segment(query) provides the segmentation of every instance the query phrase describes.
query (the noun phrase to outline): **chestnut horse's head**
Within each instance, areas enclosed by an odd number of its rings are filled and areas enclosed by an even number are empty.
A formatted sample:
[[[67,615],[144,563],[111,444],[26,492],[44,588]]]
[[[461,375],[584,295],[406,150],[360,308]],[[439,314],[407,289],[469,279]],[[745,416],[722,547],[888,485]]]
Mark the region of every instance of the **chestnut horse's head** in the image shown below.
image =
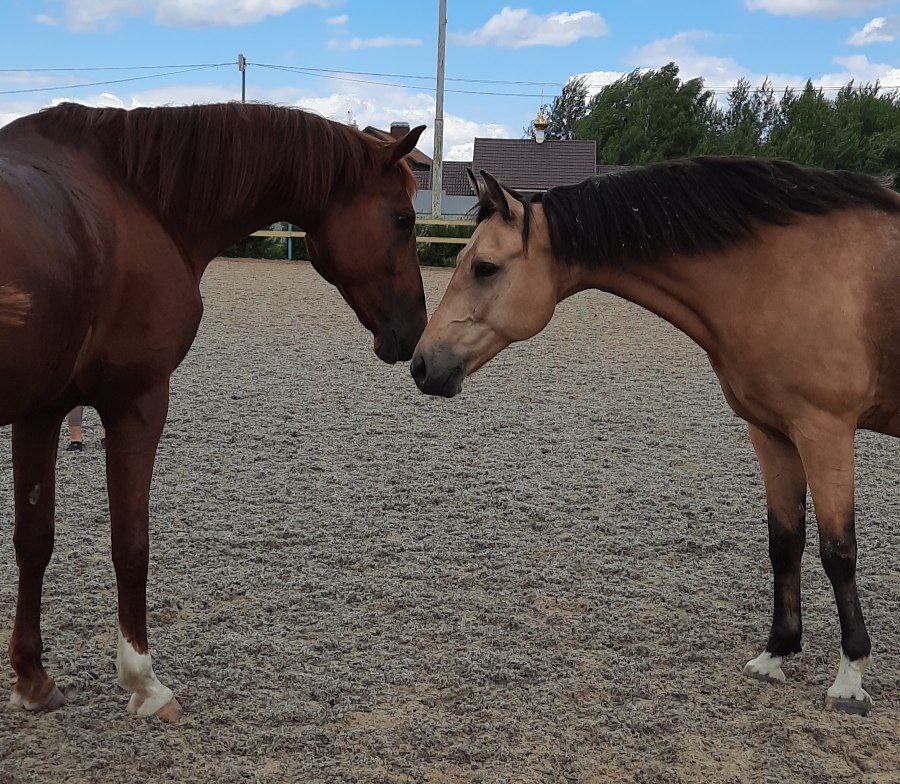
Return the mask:
[[[411,198],[414,183],[410,171],[402,159],[413,150],[425,126],[419,126],[392,144],[379,148],[375,176],[367,176],[361,186],[349,193],[341,194],[322,208],[320,220],[308,228],[307,239],[312,264],[324,278],[335,286],[355,312],[362,324],[373,333],[375,354],[387,363],[409,360],[427,321],[424,294],[415,241],[415,213]]]
[[[540,332],[550,321],[564,285],[560,267],[554,260],[543,212],[538,205],[526,204],[522,198],[504,188],[489,174],[482,172],[483,186],[469,171],[470,178],[479,195],[479,223],[470,241],[459,254],[457,266],[444,296],[416,347],[411,370],[417,384],[424,393],[452,397],[459,392],[464,378],[474,372],[513,342],[525,340]]]

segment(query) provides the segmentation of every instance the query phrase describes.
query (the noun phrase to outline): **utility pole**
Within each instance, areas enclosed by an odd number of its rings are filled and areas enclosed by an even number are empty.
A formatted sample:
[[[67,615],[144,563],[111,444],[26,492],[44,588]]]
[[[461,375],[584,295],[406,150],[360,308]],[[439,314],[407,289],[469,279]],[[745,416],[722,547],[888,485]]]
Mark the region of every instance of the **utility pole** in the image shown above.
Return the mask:
[[[432,217],[441,217],[442,179],[443,145],[444,103],[444,82],[446,39],[446,14],[447,4],[446,0],[439,0],[439,16],[435,114],[434,143],[432,173]]]
[[[245,104],[246,96],[246,70],[247,62],[245,56],[242,54],[238,54],[238,67],[241,74],[241,102]]]

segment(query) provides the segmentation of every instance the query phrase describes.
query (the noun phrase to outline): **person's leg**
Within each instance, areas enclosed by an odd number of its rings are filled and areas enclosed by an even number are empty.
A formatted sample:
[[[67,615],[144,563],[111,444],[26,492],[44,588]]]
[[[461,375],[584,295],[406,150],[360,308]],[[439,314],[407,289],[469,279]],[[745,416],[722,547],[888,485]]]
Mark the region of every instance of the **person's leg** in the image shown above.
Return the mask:
[[[77,406],[70,411],[67,417],[70,443],[65,451],[82,451],[84,439],[83,430],[83,406]]]

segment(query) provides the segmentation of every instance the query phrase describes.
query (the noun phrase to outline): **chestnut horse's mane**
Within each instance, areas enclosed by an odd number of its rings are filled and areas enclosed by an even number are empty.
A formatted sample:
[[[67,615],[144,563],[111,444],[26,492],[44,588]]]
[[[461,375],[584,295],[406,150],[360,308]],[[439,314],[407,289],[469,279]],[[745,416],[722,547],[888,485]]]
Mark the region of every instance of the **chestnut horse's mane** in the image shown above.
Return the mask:
[[[864,174],[806,168],[786,161],[741,157],[700,157],[657,164],[593,178],[576,185],[553,188],[529,198],[514,194],[525,206],[523,238],[527,244],[531,203],[541,203],[546,215],[553,253],[561,261],[589,266],[651,261],[669,255],[692,255],[715,252],[754,237],[760,225],[792,225],[800,215],[819,215],[855,207],[900,213],[900,197]],[[491,215],[495,208],[484,194],[478,208],[479,221]]]
[[[265,104],[232,103],[137,109],[91,108],[69,102],[41,112],[38,118],[43,128],[68,143],[84,143],[93,140],[130,187],[134,188],[157,213],[185,225],[229,218],[268,195],[277,194],[281,204],[305,210],[324,206],[332,196],[355,191],[382,172],[384,143],[349,127],[302,110]],[[416,187],[407,163],[399,163],[410,193]]]

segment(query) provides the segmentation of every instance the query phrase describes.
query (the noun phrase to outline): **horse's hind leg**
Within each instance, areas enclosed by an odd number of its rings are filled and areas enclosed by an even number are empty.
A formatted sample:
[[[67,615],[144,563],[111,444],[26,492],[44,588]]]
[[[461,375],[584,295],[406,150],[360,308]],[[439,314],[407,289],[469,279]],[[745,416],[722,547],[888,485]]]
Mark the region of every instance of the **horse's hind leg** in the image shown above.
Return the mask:
[[[174,723],[180,718],[181,709],[171,690],[161,684],[154,673],[150,656],[146,622],[146,588],[149,560],[149,495],[156,450],[166,416],[168,401],[168,382],[138,398],[105,406],[100,410],[107,432],[107,479],[112,531],[112,550],[117,583],[119,627],[117,654],[118,684],[131,693],[128,710],[139,716],[155,716]]]
[[[752,425],[749,428],[750,437],[759,459],[766,491],[768,512],[769,552],[773,570],[774,584],[774,609],[771,630],[765,651],[744,666],[744,674],[758,679],[772,681],[784,681],[785,676],[781,666],[785,656],[801,651],[802,630],[800,590],[801,561],[805,542],[806,476],[799,454],[791,441],[779,433],[762,430]]]
[[[44,573],[52,554],[54,534],[55,470],[61,416],[45,414],[14,424],[12,430],[12,447],[14,467],[15,527],[13,536],[19,573],[17,606],[13,632],[9,644],[10,661],[17,677],[11,696],[11,704],[29,710],[52,709],[61,706],[64,700],[53,680],[45,672],[42,661],[43,648],[40,627],[41,596]]]
[[[826,697],[825,707],[847,712],[865,714],[871,706],[871,699],[862,686],[862,677],[869,660],[871,646],[860,605],[855,577],[857,554],[854,509],[854,430],[836,423],[826,422],[804,428],[794,436],[805,467],[817,515],[822,563],[833,587],[841,628],[841,659],[838,674]]]

